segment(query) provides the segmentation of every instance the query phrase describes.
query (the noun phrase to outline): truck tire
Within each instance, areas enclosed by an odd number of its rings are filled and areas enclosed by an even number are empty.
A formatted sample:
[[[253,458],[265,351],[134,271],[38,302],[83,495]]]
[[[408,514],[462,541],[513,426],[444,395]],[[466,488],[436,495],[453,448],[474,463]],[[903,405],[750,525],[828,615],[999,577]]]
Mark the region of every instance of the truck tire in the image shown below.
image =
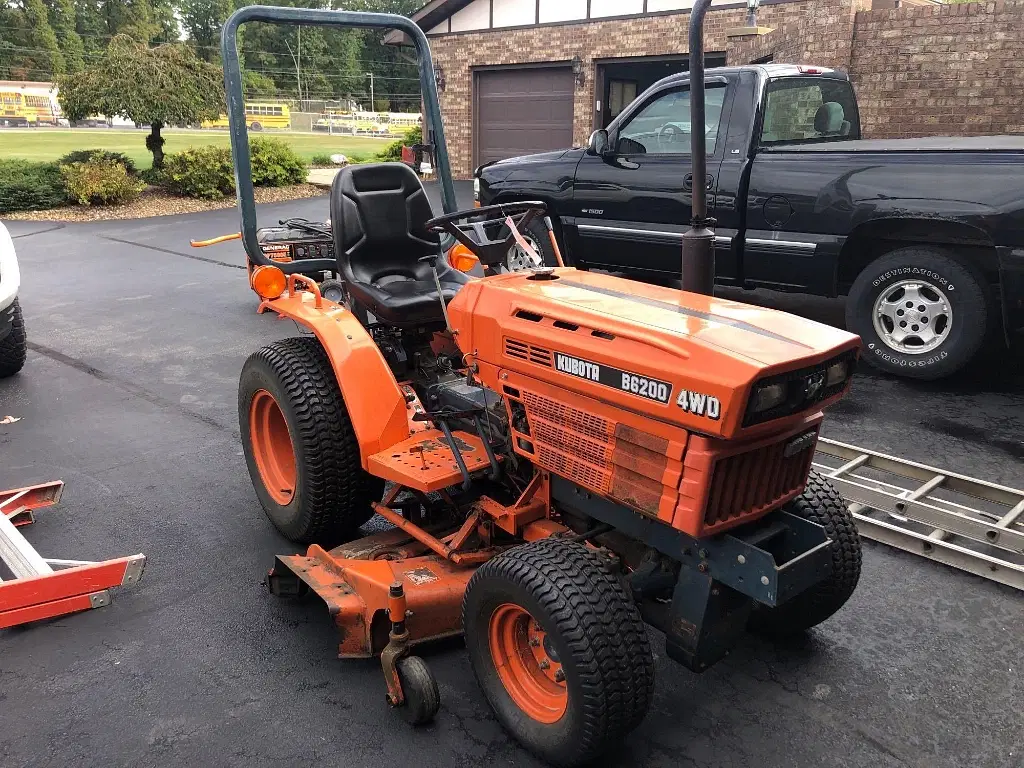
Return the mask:
[[[469,581],[462,606],[466,644],[477,680],[502,725],[525,747],[553,765],[573,767],[603,754],[642,722],[653,696],[654,669],[649,637],[639,611],[617,579],[608,572],[599,554],[579,544],[548,538],[508,550],[482,565]]]
[[[14,303],[4,312],[12,312],[12,328],[7,337],[0,341],[0,378],[10,377],[18,373],[23,367],[26,361],[27,353],[27,335],[19,302],[16,298]]]
[[[990,309],[983,278],[947,251],[933,246],[909,246],[887,253],[868,265],[855,279],[848,296],[846,306],[847,329],[863,337],[863,359],[878,369],[910,378],[933,380],[947,376],[964,367],[980,349],[989,327]]]
[[[296,543],[333,545],[350,535],[374,514],[369,502],[382,498],[383,481],[363,471],[358,444],[330,362],[319,341],[311,337],[295,337],[273,342],[250,356],[243,366],[239,384],[238,409],[244,456],[256,494],[268,517],[285,537]]]
[[[861,541],[853,517],[841,495],[828,480],[815,471],[810,472],[804,491],[784,507],[787,512],[822,526],[831,540],[832,570],[829,577],[778,606],[772,608],[756,604],[748,625],[751,630],[770,637],[785,637],[801,633],[823,622],[840,609],[851,597],[859,581],[862,559]]]
[[[534,219],[528,225],[523,233],[524,239],[533,246],[541,260],[542,264],[534,263],[518,245],[513,245],[508,253],[506,266],[510,272],[523,271],[536,266],[557,266],[557,260],[545,225],[542,220]]]

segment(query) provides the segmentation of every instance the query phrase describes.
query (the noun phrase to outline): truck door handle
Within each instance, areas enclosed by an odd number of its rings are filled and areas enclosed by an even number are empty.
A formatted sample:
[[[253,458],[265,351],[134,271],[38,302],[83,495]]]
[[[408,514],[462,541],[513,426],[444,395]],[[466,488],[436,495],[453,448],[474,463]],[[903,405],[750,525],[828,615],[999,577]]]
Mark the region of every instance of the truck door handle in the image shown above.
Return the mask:
[[[693,186],[693,173],[689,173],[684,176],[683,185],[683,192],[692,192]],[[713,175],[709,174],[706,177],[706,189],[709,191],[713,189],[715,179]]]

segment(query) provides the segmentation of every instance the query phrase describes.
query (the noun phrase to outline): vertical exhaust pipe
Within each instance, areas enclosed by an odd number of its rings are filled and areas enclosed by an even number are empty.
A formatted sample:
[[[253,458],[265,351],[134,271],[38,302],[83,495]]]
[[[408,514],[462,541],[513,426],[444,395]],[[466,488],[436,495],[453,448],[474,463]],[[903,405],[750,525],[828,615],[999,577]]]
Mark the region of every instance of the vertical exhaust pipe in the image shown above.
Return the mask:
[[[704,66],[703,21],[711,0],[696,0],[691,10],[689,29],[689,61],[690,83],[692,184],[692,215],[689,230],[683,233],[682,246],[682,290],[709,295],[713,293],[715,270],[715,236],[712,227],[715,222],[707,216],[707,184]]]

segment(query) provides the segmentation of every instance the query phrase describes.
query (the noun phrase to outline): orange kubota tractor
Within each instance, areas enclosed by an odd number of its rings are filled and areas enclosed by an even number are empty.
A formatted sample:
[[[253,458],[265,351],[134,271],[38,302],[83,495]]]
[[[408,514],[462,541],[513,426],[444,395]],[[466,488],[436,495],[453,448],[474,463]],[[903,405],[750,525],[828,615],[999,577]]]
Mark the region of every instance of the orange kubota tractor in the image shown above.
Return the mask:
[[[451,212],[450,190],[442,190],[448,214],[434,218],[417,175],[402,164],[357,165],[340,171],[330,197],[335,256],[347,290],[341,304],[323,298],[314,281],[258,258],[235,35],[243,21],[386,26],[405,31],[419,48],[421,81],[442,180],[448,165],[426,40],[416,25],[400,16],[246,6],[226,23],[224,52],[243,229],[262,309],[292,319],[308,333],[269,344],[246,360],[239,385],[239,418],[246,461],[260,504],[285,538],[309,546],[304,554],[278,555],[267,581],[274,595],[316,594],[325,602],[339,632],[339,657],[381,657],[389,703],[415,725],[430,720],[439,708],[439,692],[427,665],[409,649],[430,640],[463,634],[476,676],[498,719],[523,745],[554,764],[574,765],[599,755],[641,722],[653,697],[653,656],[646,623],[664,631],[668,656],[699,672],[723,657],[748,628],[772,634],[796,633],[824,621],[849,599],[858,581],[862,549],[851,515],[830,483],[810,470],[824,408],[847,392],[859,344],[851,334],[775,311],[563,267],[470,278],[438,255],[440,232],[460,240],[487,269],[503,261],[516,232],[545,211],[540,203],[504,205],[507,238],[470,237],[461,222],[494,211]],[[390,523],[390,529],[351,540],[374,513]]]

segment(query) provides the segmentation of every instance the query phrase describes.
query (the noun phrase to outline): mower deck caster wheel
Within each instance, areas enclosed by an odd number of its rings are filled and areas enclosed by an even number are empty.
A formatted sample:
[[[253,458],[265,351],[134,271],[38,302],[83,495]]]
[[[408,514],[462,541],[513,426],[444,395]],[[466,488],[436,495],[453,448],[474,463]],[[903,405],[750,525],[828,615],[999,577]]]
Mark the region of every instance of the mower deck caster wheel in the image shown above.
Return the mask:
[[[440,707],[440,696],[436,680],[425,661],[419,656],[406,656],[395,664],[405,701],[396,708],[409,725],[417,726],[427,724],[433,720]]]

